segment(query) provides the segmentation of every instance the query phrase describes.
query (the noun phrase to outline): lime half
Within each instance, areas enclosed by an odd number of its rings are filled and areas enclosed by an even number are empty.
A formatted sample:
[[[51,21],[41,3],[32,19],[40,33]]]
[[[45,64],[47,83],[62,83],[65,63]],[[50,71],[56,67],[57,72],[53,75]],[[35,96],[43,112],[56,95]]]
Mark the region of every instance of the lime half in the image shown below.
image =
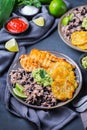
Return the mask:
[[[22,98],[28,98],[26,97],[28,96],[23,93],[19,91],[15,88],[13,88],[13,92],[17,97]]]
[[[18,45],[15,39],[14,38],[10,40],[5,43],[5,48],[10,51],[13,52],[18,52],[19,50]]]
[[[36,24],[36,25],[41,26],[41,27],[45,25],[45,21],[43,17],[40,17],[36,19],[31,20]]]

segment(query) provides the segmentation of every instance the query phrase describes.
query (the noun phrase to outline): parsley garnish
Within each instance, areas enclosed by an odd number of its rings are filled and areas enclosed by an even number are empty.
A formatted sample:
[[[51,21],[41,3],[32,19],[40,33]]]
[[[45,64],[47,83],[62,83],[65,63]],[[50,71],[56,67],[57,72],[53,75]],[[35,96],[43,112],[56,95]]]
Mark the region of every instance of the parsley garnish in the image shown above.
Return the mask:
[[[30,5],[34,6],[38,8],[41,7],[41,4],[39,0],[16,0],[16,6],[25,5]]]

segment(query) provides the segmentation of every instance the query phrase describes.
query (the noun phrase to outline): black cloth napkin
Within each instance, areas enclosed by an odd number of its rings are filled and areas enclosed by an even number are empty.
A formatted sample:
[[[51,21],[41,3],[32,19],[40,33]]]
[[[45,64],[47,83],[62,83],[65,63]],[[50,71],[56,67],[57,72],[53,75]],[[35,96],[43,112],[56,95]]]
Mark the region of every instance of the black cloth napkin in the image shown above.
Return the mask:
[[[72,120],[77,114],[68,108],[67,107],[63,107],[52,110],[38,110],[30,108],[26,106],[25,106],[16,100],[11,94],[8,89],[8,86],[6,86],[6,78],[8,70],[11,64],[15,62],[18,57],[22,54],[26,53],[26,47],[24,46],[27,46],[31,44],[33,44],[46,37],[57,27],[58,21],[60,19],[56,19],[48,13],[46,6],[43,6],[40,14],[39,14],[34,17],[42,16],[45,18],[45,22],[46,22],[45,26],[43,28],[37,27],[32,21],[28,22],[30,23],[31,30],[24,35],[16,36],[11,35],[6,32],[5,32],[4,28],[1,29],[0,34],[0,85],[1,83],[0,92],[0,98],[1,102],[5,101],[5,104],[7,109],[12,113],[19,117],[21,117],[27,119],[28,121],[33,123],[36,124],[38,130],[58,130],[60,129]],[[20,49],[18,53],[14,53],[6,51],[4,47],[4,43],[8,40],[14,37],[18,41],[19,47]],[[70,7],[70,4],[66,1],[68,8]],[[13,15],[18,15],[14,13],[13,13]],[[5,100],[4,99],[5,96]]]

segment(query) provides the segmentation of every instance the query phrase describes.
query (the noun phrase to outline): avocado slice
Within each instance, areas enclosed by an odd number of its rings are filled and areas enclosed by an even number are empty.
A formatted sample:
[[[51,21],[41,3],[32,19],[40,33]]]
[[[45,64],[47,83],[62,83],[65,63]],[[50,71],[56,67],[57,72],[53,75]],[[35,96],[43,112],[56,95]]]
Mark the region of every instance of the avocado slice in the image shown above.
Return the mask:
[[[62,25],[67,26],[69,22],[69,18],[70,17],[66,16],[62,19]]]

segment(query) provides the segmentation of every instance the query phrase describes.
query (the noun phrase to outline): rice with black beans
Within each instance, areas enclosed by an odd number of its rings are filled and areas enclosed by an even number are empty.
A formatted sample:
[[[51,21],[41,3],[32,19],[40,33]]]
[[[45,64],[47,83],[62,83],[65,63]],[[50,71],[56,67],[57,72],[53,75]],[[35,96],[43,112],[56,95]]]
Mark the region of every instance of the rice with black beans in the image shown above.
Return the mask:
[[[25,71],[24,69],[19,68],[16,70],[12,70],[10,73],[10,80],[13,87],[14,87],[16,83],[17,83],[23,86],[24,88],[24,93],[28,96],[26,100],[25,98],[25,102],[29,104],[34,105],[46,107],[51,107],[56,105],[58,101],[57,101],[53,95],[52,91],[51,90],[51,86],[43,87],[45,86],[39,85],[34,81],[34,80],[32,76],[32,73],[30,72]]]
[[[61,30],[64,36],[67,40],[71,41],[71,34],[76,31],[80,31],[85,29],[83,28],[82,27],[82,22],[84,17],[87,17],[87,7],[83,7],[85,6],[81,7],[78,7],[73,10],[74,11],[69,12],[68,16],[70,13],[73,13],[74,15],[73,19],[71,20],[67,26],[62,26]]]

